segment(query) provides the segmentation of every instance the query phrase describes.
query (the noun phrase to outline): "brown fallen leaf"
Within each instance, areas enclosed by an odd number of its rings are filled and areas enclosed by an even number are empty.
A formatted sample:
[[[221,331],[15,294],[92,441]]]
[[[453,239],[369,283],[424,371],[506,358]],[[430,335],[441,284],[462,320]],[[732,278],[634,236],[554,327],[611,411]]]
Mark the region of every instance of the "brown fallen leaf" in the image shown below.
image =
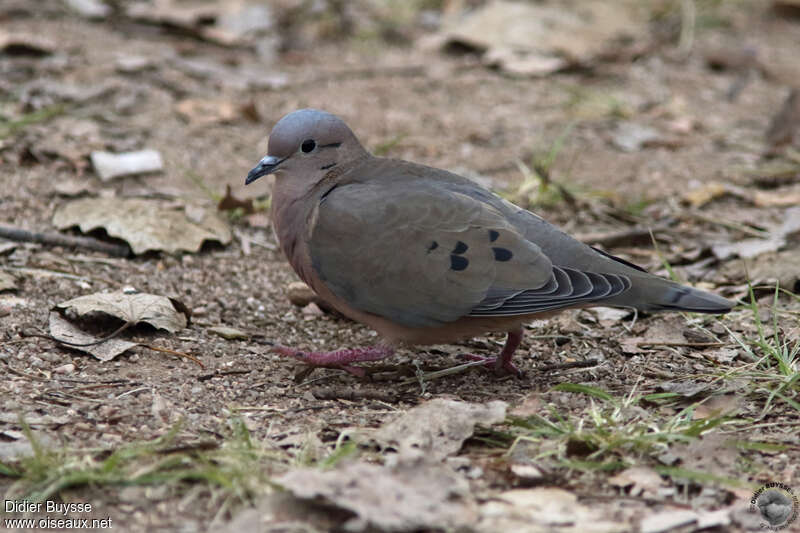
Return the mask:
[[[111,236],[125,240],[135,254],[141,254],[151,250],[177,253],[182,251],[197,252],[206,240],[218,241],[225,246],[231,241],[231,231],[229,225],[213,209],[205,209],[200,220],[196,223],[189,219],[184,210],[169,209],[164,207],[157,201],[141,199],[105,198],[88,198],[68,202],[57,209],[53,217],[53,224],[60,229],[77,226],[85,233],[102,227]]]
[[[665,485],[664,481],[658,473],[650,468],[642,466],[643,467],[632,467],[624,470],[613,476],[607,479],[609,484],[623,489],[629,489],[628,492],[631,496],[636,497],[655,498],[658,494],[660,488]]]
[[[734,394],[721,394],[710,397],[695,407],[693,413],[693,419],[695,420],[713,417],[732,415],[741,408],[741,397]]]
[[[23,56],[29,56],[40,57],[52,54],[57,49],[57,45],[52,41],[44,37],[36,35],[17,33],[11,33],[0,30],[0,54]]]
[[[139,346],[139,344],[118,338],[104,340],[100,337],[87,333],[63,317],[57,312],[50,312],[49,317],[49,331],[51,336],[58,341],[62,341],[69,348],[90,354],[101,361],[109,361],[133,347]]]
[[[433,463],[405,464],[397,468],[357,462],[343,465],[334,470],[306,469],[293,470],[274,480],[281,486],[303,501],[336,509],[349,511],[353,516],[340,527],[334,529],[354,532],[369,531],[396,531],[465,530],[477,521],[477,506],[471,494],[466,479],[445,465]]]
[[[9,291],[13,291],[17,289],[16,282],[16,278],[6,272],[0,271],[0,292]]]
[[[635,530],[631,524],[620,523],[612,514],[607,515],[597,506],[587,506],[579,502],[576,495],[559,488],[541,487],[529,489],[516,489],[505,491],[480,506],[480,520],[475,526],[475,530],[479,533],[514,532],[535,533],[547,533],[557,531],[565,531],[593,533]]]
[[[790,192],[777,190],[775,191],[755,191],[752,199],[754,204],[758,207],[788,207],[800,205],[800,191],[792,191]]]
[[[178,115],[190,124],[194,126],[207,126],[213,124],[228,124],[236,121],[240,116],[240,111],[234,103],[228,100],[222,99],[212,99],[188,98],[178,102],[175,107]]]
[[[683,195],[683,201],[695,208],[705,205],[713,200],[730,193],[728,184],[717,182],[710,182],[698,188],[690,190]]]
[[[546,75],[571,65],[590,63],[603,54],[606,48],[626,37],[642,35],[645,26],[636,19],[634,10],[596,0],[583,0],[579,9],[566,9],[556,5],[493,0],[462,16],[457,16],[445,20],[442,39],[445,49],[455,46],[465,47],[485,55],[485,61],[511,74],[534,76]]]
[[[775,252],[781,250],[790,242],[795,241],[800,231],[800,207],[790,207],[784,211],[784,219],[781,225],[770,229],[767,239],[746,239],[732,243],[715,243],[711,247],[713,253],[719,260],[725,260],[734,257],[748,258],[755,257],[770,252]]]
[[[381,426],[373,435],[373,439],[383,446],[396,448],[401,461],[414,461],[420,458],[432,461],[440,461],[446,457],[457,452],[462,446],[464,441],[472,435],[477,424],[488,425],[503,422],[508,404],[501,401],[493,401],[486,404],[478,404],[438,398],[411,409],[396,419]]]
[[[269,5],[256,2],[219,2],[156,0],[150,3],[134,3],[126,8],[126,15],[138,21],[154,24],[190,33],[199,38],[225,46],[230,46],[249,43],[255,34],[267,32],[272,27],[273,19]]]
[[[84,317],[91,314],[99,313],[111,316],[131,325],[146,323],[156,328],[175,333],[187,327],[190,313],[184,304],[177,300],[158,295],[143,293],[131,293],[119,291],[110,293],[96,293],[78,297],[61,303],[55,306],[56,310],[73,313],[80,317]]]

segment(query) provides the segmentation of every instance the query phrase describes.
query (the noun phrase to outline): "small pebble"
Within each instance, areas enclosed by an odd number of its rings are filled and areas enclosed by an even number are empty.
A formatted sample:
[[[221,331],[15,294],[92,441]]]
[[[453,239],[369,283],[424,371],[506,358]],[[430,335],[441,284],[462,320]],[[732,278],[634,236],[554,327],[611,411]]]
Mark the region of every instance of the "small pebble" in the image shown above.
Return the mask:
[[[57,367],[52,372],[59,374],[70,374],[72,373],[77,369],[73,363],[68,363]]]

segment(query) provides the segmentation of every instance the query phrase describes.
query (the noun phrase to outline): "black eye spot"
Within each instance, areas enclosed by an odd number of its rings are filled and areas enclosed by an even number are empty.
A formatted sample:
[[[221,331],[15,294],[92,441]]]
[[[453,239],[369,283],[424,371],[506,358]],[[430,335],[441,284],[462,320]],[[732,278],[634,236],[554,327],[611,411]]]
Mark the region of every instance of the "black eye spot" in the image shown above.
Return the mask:
[[[494,230],[489,230],[489,234],[490,242],[494,242],[499,236],[499,232],[498,232]]]
[[[458,241],[455,247],[451,253],[460,255],[464,253],[468,250],[468,245],[462,241]]]
[[[316,146],[316,142],[312,139],[306,139],[308,140],[303,141],[301,145],[301,149],[303,153],[309,153],[309,152],[313,151]]]
[[[469,263],[468,259],[462,256],[456,255],[450,255],[451,263],[451,269],[455,271],[461,271],[466,269]]]
[[[508,249],[497,247],[492,248],[494,253],[494,257],[496,261],[504,262],[508,261],[513,257],[513,253]]]

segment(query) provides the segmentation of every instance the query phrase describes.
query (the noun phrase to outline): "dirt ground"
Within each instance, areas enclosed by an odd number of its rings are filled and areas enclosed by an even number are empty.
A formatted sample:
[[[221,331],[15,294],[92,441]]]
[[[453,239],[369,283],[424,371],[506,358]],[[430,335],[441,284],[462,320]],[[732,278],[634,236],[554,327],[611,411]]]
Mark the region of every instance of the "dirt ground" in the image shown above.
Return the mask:
[[[325,368],[295,379],[302,366],[269,352],[271,343],[307,349],[365,346],[377,341],[374,332],[340,317],[290,303],[285,289],[297,279],[276,246],[264,209],[269,197],[269,178],[244,188],[244,175],[265,153],[269,129],[282,115],[304,106],[324,109],[343,117],[369,150],[468,174],[578,236],[659,274],[669,275],[665,262],[685,281],[748,303],[747,280],[797,291],[800,259],[790,240],[745,260],[713,249],[770,234],[800,202],[799,116],[786,112],[797,144],[771,142],[766,134],[799,76],[800,18],[765,1],[699,2],[691,48],[679,51],[681,1],[647,3],[643,37],[618,54],[537,77],[517,76],[485,65],[476,51],[445,51],[437,41],[445,20],[484,2],[412,2],[402,9],[379,2],[270,2],[271,23],[260,40],[222,44],[204,32],[213,25],[159,24],[130,14],[128,2],[108,2],[114,9],[96,19],[85,18],[68,2],[7,0],[0,10],[0,226],[56,233],[52,218],[61,205],[82,198],[145,198],[173,207],[214,211],[228,184],[234,198],[255,200],[255,213],[221,212],[234,232],[230,243],[207,242],[198,253],[149,252],[122,258],[87,250],[0,239],[0,271],[12,276],[15,288],[0,292],[0,445],[27,443],[24,419],[44,446],[74,457],[101,459],[128,444],[168,437],[171,451],[214,448],[229,441],[241,419],[252,440],[275,455],[262,465],[266,478],[325,460],[346,432],[378,427],[426,401],[442,397],[470,402],[506,401],[510,414],[591,422],[595,397],[552,388],[562,383],[583,384],[622,400],[636,394],[676,393],[671,402],[636,405],[657,414],[656,426],[697,402],[720,419],[698,437],[654,451],[611,446],[599,456],[574,448],[571,436],[548,452],[546,438],[526,458],[548,474],[529,479],[511,467],[511,425],[477,429],[458,455],[483,470],[468,479],[472,499],[482,504],[513,488],[559,487],[616,524],[607,530],[644,531],[647,517],[677,510],[727,510],[708,531],[758,531],[760,518],[748,509],[752,491],[772,480],[800,490],[800,444],[797,437],[800,386],[796,357],[788,373],[780,374],[757,345],[759,322],[791,349],[800,338],[797,295],[758,290],[758,310],[742,306],[724,318],[673,315],[633,317],[593,310],[570,311],[531,325],[515,360],[525,377],[501,379],[478,367],[431,380],[414,376],[459,365],[458,353],[494,354],[502,345],[503,336],[479,337],[458,345],[403,349],[389,361],[372,364],[368,380]],[[91,481],[67,483],[49,499],[93,504],[92,517],[111,517],[123,531],[217,531],[272,490],[265,483],[241,492],[207,478],[145,483]],[[139,325],[120,334],[126,339],[193,356],[197,361],[138,345],[106,363],[45,338],[50,310],[72,297],[127,288],[174,298],[191,310],[191,324],[175,334]],[[163,159],[163,172],[100,181],[88,157],[93,150],[123,151],[157,149]],[[631,465],[682,467],[707,477],[661,472],[663,486],[651,494],[609,480]],[[21,499],[41,476],[3,451],[0,462],[14,466],[15,475],[0,470],[0,492]],[[529,187],[532,167],[550,152],[556,157],[538,170],[552,181],[546,199]],[[621,148],[626,123],[658,132],[630,150]],[[579,531],[584,526],[566,523],[529,531]],[[702,525],[691,522],[650,531],[694,531]],[[221,325],[245,334],[228,340],[213,331]],[[760,446],[724,447],[721,437]],[[274,527],[262,523],[251,530],[301,531]],[[206,2],[208,9],[229,9],[227,2]],[[106,334],[120,324],[100,325]]]

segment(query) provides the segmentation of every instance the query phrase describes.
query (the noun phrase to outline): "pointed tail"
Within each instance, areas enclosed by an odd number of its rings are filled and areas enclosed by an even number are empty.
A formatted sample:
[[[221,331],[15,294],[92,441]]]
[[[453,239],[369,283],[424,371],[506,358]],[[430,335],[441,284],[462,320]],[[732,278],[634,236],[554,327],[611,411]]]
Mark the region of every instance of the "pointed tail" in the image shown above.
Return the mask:
[[[732,301],[712,293],[696,289],[654,276],[648,275],[629,275],[632,285],[631,289],[620,295],[605,302],[607,304],[628,307],[633,307],[641,311],[651,312],[668,311],[684,311],[713,314],[723,314],[728,312],[736,305]]]

